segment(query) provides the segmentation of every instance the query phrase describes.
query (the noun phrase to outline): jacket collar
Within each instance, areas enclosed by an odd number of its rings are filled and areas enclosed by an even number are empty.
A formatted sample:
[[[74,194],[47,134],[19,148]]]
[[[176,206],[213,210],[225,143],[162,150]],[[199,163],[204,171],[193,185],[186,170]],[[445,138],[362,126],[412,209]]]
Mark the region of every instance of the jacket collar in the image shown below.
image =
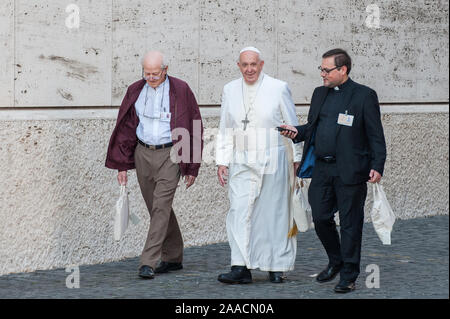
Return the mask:
[[[170,109],[171,113],[175,113],[176,91],[176,85],[175,85],[173,77],[169,76],[167,76],[169,80],[170,86],[169,96],[170,102]],[[131,92],[130,93],[130,97],[131,105],[135,105],[134,104],[139,96],[140,93],[144,87],[146,83],[145,79],[140,79],[137,83],[133,91]]]
[[[344,83],[335,87],[334,90],[337,91],[342,92],[353,86],[353,82],[349,77]]]

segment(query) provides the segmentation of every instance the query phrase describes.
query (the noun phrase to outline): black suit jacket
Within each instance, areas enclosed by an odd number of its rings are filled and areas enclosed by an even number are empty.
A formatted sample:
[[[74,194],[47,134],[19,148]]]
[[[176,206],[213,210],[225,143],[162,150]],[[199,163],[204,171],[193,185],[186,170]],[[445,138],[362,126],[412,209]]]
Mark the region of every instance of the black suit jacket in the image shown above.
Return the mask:
[[[336,161],[340,177],[345,184],[357,184],[368,181],[370,170],[373,169],[383,175],[385,161],[386,159],[386,147],[383,129],[381,121],[380,109],[377,95],[375,91],[365,86],[348,79],[349,85],[347,89],[351,90],[349,96],[343,105],[340,106],[339,113],[345,113],[345,111],[354,116],[352,127],[337,124],[336,143]],[[296,137],[293,141],[296,143],[304,141],[305,143],[300,168],[303,164],[310,145],[312,133],[316,131],[320,111],[329,91],[333,89],[322,86],[315,89],[311,101],[310,111],[308,115],[308,123],[297,127],[298,133]]]

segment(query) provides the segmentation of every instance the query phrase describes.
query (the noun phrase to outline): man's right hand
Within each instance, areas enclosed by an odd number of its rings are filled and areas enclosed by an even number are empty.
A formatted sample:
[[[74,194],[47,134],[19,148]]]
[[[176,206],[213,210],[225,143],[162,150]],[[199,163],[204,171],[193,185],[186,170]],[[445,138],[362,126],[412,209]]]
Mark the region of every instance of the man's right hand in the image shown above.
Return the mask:
[[[125,185],[126,187],[127,181],[127,171],[122,171],[118,172],[118,174],[117,179],[119,183],[119,185]]]
[[[226,185],[226,180],[224,176],[228,176],[228,167],[221,165],[219,165],[217,173],[220,185],[223,187]]]
[[[298,132],[296,128],[294,126],[288,125],[283,125],[285,124],[279,126],[281,127],[292,131],[294,132],[285,131],[281,131],[280,134],[286,137],[293,139],[295,138]]]

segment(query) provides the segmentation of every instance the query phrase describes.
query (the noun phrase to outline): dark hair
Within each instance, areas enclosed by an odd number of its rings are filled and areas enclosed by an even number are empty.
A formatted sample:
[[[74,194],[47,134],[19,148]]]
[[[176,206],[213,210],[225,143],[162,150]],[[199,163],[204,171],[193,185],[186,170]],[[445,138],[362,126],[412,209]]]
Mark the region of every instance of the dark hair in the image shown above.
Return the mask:
[[[328,51],[322,55],[322,58],[326,58],[334,56],[335,66],[339,67],[346,66],[347,68],[347,75],[350,73],[351,69],[351,59],[347,52],[345,50],[337,48],[338,49],[333,49]]]

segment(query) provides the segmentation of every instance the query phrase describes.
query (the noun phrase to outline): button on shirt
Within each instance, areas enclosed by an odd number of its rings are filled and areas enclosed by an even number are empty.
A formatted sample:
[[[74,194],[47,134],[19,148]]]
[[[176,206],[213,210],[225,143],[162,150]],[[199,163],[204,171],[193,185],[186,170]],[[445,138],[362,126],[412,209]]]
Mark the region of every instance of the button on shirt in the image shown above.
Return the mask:
[[[339,112],[347,96],[351,92],[347,89],[351,80],[349,79],[341,85],[330,90],[322,107],[319,116],[315,140],[315,155],[320,158],[327,156],[336,156],[336,141],[337,123]]]
[[[146,83],[140,93],[135,105],[136,112],[139,119],[139,123],[136,132],[138,139],[149,145],[158,145],[172,142],[170,124],[170,120],[161,118],[163,114],[166,114],[170,112],[170,101],[169,94],[170,86],[168,78],[166,76],[166,80],[155,89],[151,87]]]

